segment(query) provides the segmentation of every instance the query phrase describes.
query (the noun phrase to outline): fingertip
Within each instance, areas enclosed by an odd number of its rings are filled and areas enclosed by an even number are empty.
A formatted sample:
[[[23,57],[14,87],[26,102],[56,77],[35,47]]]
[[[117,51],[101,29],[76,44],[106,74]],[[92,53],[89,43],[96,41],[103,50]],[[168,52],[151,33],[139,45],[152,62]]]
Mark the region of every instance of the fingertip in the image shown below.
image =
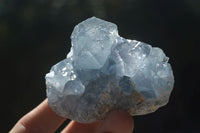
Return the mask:
[[[100,131],[100,133],[110,132],[111,133],[132,133],[134,126],[133,120],[131,115],[126,112],[122,110],[117,110],[115,111],[114,111],[109,114],[108,115],[101,126]]]
[[[42,103],[35,108],[20,119],[10,132],[16,133],[29,132],[53,132],[67,119],[60,116],[59,116],[54,112],[51,109],[47,103],[47,99],[45,99]]]
[[[100,126],[102,122],[100,121],[99,121],[92,123],[85,124],[76,122],[77,121],[71,121],[66,128],[65,127],[61,133],[94,133],[94,132],[96,133],[99,128],[99,126]]]

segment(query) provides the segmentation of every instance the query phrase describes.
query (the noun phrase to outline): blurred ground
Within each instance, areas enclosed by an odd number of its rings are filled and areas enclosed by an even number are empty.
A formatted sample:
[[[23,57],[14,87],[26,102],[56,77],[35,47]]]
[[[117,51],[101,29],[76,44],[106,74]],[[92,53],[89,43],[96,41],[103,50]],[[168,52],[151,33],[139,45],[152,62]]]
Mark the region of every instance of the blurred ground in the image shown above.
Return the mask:
[[[1,74],[0,78],[1,90],[1,132],[7,132],[13,126],[18,119],[42,101],[45,97],[45,82],[44,77],[52,65],[65,58],[66,54],[69,50],[70,46],[70,36],[74,26],[89,17],[94,16],[110,21],[118,25],[120,35],[126,38],[135,39],[160,47],[165,51],[166,55],[170,57],[170,62],[174,71],[175,79],[175,86],[168,105],[149,115],[134,117],[135,125],[135,133],[146,133],[150,132],[157,133],[193,133],[200,132],[199,98],[200,92],[198,84],[199,78],[200,59],[198,47],[200,31],[200,1],[196,0],[169,0],[167,1],[153,0],[63,0],[6,0],[0,0],[0,48]]]

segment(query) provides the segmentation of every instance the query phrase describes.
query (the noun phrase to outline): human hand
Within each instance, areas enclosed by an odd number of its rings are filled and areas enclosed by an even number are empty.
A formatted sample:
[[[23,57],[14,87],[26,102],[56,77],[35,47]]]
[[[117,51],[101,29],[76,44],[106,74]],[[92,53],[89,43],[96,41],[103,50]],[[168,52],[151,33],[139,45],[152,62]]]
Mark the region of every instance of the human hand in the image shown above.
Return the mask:
[[[50,133],[55,132],[58,127],[67,119],[62,117],[61,117],[51,110],[47,103],[47,99],[45,99],[41,104],[21,118],[11,130],[10,133]],[[114,111],[109,114],[105,119],[105,120],[89,124],[83,124],[73,121],[72,121],[63,129],[62,133],[132,133],[133,127],[133,120],[131,116],[127,113],[123,111],[119,110],[118,111]]]

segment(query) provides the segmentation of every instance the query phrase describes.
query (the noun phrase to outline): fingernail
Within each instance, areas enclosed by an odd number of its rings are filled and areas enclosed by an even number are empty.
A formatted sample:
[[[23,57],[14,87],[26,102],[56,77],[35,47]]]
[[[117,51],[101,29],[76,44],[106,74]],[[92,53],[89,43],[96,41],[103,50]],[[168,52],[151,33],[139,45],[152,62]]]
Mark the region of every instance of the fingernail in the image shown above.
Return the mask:
[[[12,130],[8,133],[25,133],[26,132],[26,128],[21,124],[16,124],[13,128],[14,129],[10,129]]]

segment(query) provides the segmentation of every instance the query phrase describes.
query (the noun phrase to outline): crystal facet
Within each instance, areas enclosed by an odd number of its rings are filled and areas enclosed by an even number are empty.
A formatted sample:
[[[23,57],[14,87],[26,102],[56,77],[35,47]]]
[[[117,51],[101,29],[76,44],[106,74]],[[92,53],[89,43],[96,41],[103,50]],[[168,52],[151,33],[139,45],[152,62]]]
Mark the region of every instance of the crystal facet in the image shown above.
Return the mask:
[[[48,103],[50,106],[58,115],[69,118],[82,123],[88,123],[103,119],[110,111],[117,109],[124,109],[132,115],[141,115],[153,112],[160,107],[167,104],[169,97],[173,87],[174,81],[173,73],[170,65],[168,62],[168,58],[160,48],[154,47],[142,42],[134,40],[124,39],[118,35],[117,26],[114,24],[94,17],[92,17],[76,25],[71,36],[72,44],[71,52],[67,56],[67,58],[53,66],[48,74],[46,74],[46,79]]]

